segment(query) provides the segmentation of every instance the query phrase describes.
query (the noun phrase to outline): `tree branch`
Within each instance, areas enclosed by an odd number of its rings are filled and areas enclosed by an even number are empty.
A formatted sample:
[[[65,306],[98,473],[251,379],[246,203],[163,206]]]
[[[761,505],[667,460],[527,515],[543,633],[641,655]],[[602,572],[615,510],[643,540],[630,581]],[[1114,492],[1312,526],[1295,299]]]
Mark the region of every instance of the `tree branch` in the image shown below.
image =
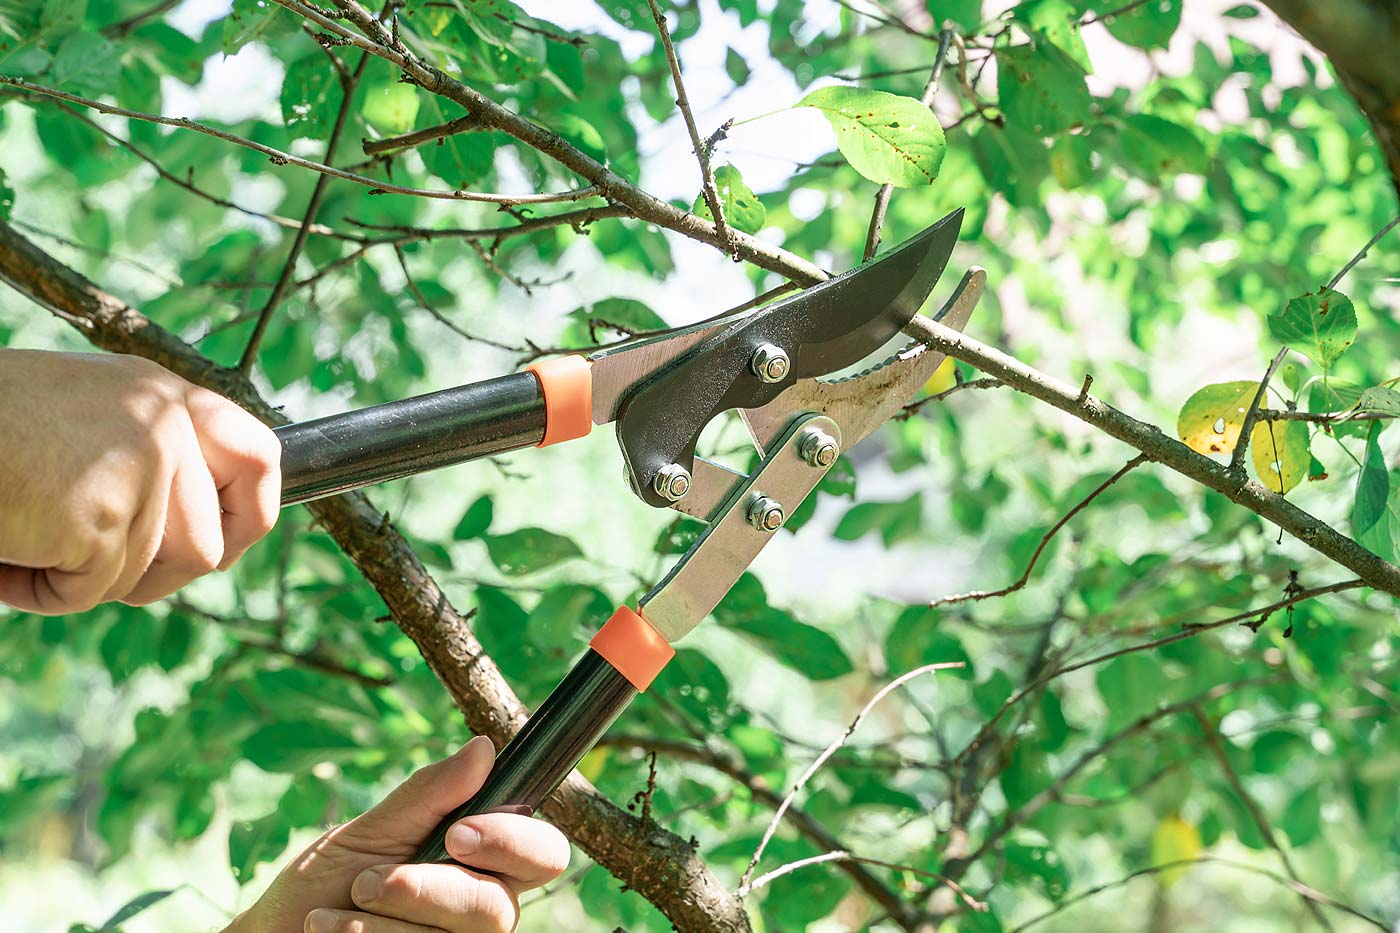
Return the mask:
[[[766,781],[742,767],[726,755],[702,745],[695,745],[680,741],[630,735],[607,735],[598,745],[620,748],[634,748],[656,753],[675,760],[700,764],[727,776],[746,789],[755,800],[775,810],[782,805],[783,800]],[[915,919],[912,907],[891,888],[867,869],[860,859],[840,862],[841,869],[903,929],[912,929]],[[821,823],[794,804],[790,804],[783,817],[795,830],[828,852],[846,850],[846,845]]]
[[[976,591],[939,598],[928,605],[932,608],[964,602],[1003,596],[1023,588],[1028,582],[1036,564],[1049,543],[1068,522],[1102,493],[1148,459],[1145,454],[1139,454],[1105,480],[1061,517],[1044,535],[1032,555],[1022,575],[1010,585],[994,591]]]
[[[537,193],[517,195],[468,191],[413,188],[371,178],[300,157],[187,118],[173,118],[131,110],[97,101],[9,76],[0,76],[0,84],[11,86],[26,92],[79,104],[104,113],[157,124],[192,130],[265,154],[276,166],[289,164],[369,187],[377,194],[394,193],[436,199],[490,203],[508,206],[581,200],[600,195],[600,189],[592,185],[561,192]]]
[[[468,114],[446,122],[400,135],[374,140],[363,140],[362,147],[364,154],[371,156],[377,156],[413,147],[461,133],[483,129],[480,123],[473,115]]]
[[[329,183],[330,176],[323,174],[318,177],[307,205],[302,222],[296,233],[278,279],[258,316],[237,368],[246,375],[251,372],[262,339],[274,311],[285,296],[294,276],[296,264],[302,252]],[[354,72],[341,78],[342,99],[327,141],[325,160],[328,165],[333,161],[357,88],[370,57],[367,53],[362,52]],[[327,49],[326,54],[338,63],[333,51]]]
[[[1120,887],[1140,877],[1198,864],[1215,864],[1268,878],[1299,893],[1304,898],[1348,914],[1370,924],[1383,931],[1390,931],[1391,927],[1382,921],[1316,890],[1271,871],[1245,863],[1215,856],[1201,856],[1196,858],[1171,861],[1137,870],[1117,880],[1096,886],[1081,893],[1063,899],[1052,909],[1029,920],[1013,929],[1009,933],[1021,933],[1062,912],[1075,904],[1104,892]]]
[[[916,317],[905,332],[923,343],[974,366],[1014,388],[1070,414],[1141,451],[1147,457],[1221,494],[1284,530],[1314,550],[1353,571],[1370,586],[1394,596],[1400,596],[1400,569],[1259,483],[1232,474],[1229,469],[1162,433],[1159,428],[1137,420],[1089,395],[1081,399],[1079,389],[1040,372],[998,350],[928,318]]]
[[[656,0],[647,0],[659,35],[670,70],[676,94],[676,103],[685,123],[700,170],[702,195],[714,219],[716,233],[721,242],[721,250],[733,254],[729,243],[730,239],[709,158],[709,147],[700,137],[682,77],[680,63],[664,16],[660,10]]]
[[[813,776],[856,730],[874,707],[892,692],[911,680],[928,673],[962,667],[963,662],[946,662],[925,665],[905,673],[891,681],[874,694],[852,721],[843,734],[824,749],[803,773],[780,804],[753,855],[742,877],[738,892],[741,899],[751,888],[749,881],[755,868],[784,815],[796,796]]]
[[[307,504],[319,526],[332,536],[384,601],[397,624],[415,643],[432,670],[449,692],[473,732],[490,735],[499,749],[523,723],[527,712],[471,631],[467,618],[454,607],[396,528],[361,493],[349,493]],[[642,830],[638,821],[603,797],[584,779],[574,772],[545,804],[542,811],[601,865],[655,905],[680,929],[745,933],[751,928],[743,907],[709,871],[696,851],[685,841],[655,825]],[[268,424],[284,424],[287,418],[267,403],[242,373],[215,364],[165,329],[40,250],[6,223],[0,223],[0,279],[74,326],[98,347],[152,359],[184,378],[231,398]]]
[[[1245,808],[1256,828],[1267,842],[1277,853],[1287,875],[1298,885],[1302,885],[1296,869],[1287,853],[1275,837],[1273,829],[1268,823],[1256,802],[1244,786],[1241,779],[1230,762],[1220,739],[1216,725],[1209,719],[1198,704],[1190,710],[1205,735],[1207,745],[1240,802]],[[1304,904],[1310,911],[1320,926],[1329,931],[1333,928],[1316,903],[1305,895],[1301,895]]]

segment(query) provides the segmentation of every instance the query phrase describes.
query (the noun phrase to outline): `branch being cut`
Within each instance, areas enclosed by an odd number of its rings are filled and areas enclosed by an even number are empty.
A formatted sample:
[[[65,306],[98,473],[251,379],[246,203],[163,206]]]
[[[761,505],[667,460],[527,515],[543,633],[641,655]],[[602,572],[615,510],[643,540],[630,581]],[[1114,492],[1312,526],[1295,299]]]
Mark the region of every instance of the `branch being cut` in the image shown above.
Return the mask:
[[[998,350],[935,321],[917,316],[905,332],[928,346],[979,368],[1015,389],[1047,403],[1138,449],[1149,458],[1215,491],[1278,526],[1314,550],[1356,573],[1367,585],[1400,598],[1400,569],[1259,483],[1243,477],[1149,425],[1087,395],[1081,398],[1080,389],[1040,372]]]
[[[467,618],[454,607],[399,532],[362,493],[349,493],[307,504],[320,527],[333,537],[387,605],[396,623],[414,642],[475,733],[489,735],[500,748],[525,721],[525,709],[471,631]],[[719,883],[689,843],[655,825],[646,827],[602,796],[576,772],[546,802],[542,811],[605,868],[659,908],[679,929],[747,933],[751,927],[742,904]],[[270,425],[285,423],[287,418],[269,405],[241,372],[215,364],[174,335],[33,245],[6,223],[0,222],[0,279],[74,326],[98,347],[154,360],[182,377],[231,398]]]

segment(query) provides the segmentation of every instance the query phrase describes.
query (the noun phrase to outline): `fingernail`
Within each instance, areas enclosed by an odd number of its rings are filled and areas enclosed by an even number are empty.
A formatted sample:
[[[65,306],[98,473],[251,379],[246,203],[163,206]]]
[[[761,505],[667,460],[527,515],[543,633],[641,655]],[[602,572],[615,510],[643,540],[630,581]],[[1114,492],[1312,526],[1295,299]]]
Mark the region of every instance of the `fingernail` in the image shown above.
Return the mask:
[[[384,881],[383,876],[379,871],[371,869],[363,872],[355,879],[352,885],[352,899],[358,903],[373,901],[378,898],[382,890]]]
[[[335,928],[338,917],[338,912],[324,909],[316,909],[309,914],[307,920],[307,927],[310,933],[331,933]]]
[[[449,852],[455,857],[461,857],[471,855],[479,849],[481,842],[481,835],[479,831],[464,823],[457,823],[449,831],[445,839]]]

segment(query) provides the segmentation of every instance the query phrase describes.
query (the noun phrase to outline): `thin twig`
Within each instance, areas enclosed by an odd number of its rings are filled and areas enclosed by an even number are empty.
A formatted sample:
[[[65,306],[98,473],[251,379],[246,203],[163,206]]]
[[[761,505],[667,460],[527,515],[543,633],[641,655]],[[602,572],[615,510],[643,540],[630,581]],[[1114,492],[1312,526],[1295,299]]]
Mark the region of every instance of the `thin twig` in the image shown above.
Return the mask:
[[[1003,596],[1021,589],[1026,585],[1041,555],[1054,537],[1073,517],[1089,505],[1092,501],[1134,469],[1148,461],[1146,454],[1139,454],[1105,480],[1061,517],[1043,536],[1021,576],[1011,584],[998,590],[988,591],[975,591],[943,597],[930,602],[930,608]]]
[[[141,26],[147,20],[160,16],[177,6],[182,0],[160,0],[154,5],[127,18],[102,28],[102,34],[111,38],[120,39]]]
[[[1131,645],[1094,656],[1085,660],[1062,666],[1031,683],[1006,700],[1002,706],[981,728],[955,760],[956,765],[978,750],[988,739],[999,722],[1012,707],[1051,681],[1067,674],[1106,662],[1131,653],[1155,650],[1218,628],[1267,618],[1274,612],[1313,598],[1358,588],[1364,585],[1361,579],[1351,579],[1288,594],[1271,604],[1251,609],[1212,622],[1183,625],[1182,630],[1164,637]]]
[[[700,169],[703,197],[711,212],[724,253],[738,259],[730,239],[714,177],[710,164],[709,149],[700,137],[682,77],[681,68],[665,19],[656,0],[647,0],[669,65],[676,94],[676,102],[685,122]]]
[[[938,881],[954,890],[969,909],[980,912],[988,910],[987,904],[972,897],[956,882],[939,873],[869,857],[855,855],[845,850],[835,850],[785,864],[755,879],[743,894],[759,889],[780,877],[809,866],[833,862],[854,862],[882,867]]]
[[[238,364],[238,369],[246,375],[251,372],[261,342],[273,313],[286,295],[295,273],[296,264],[302,253],[329,184],[330,175],[321,174],[318,178],[308,201],[302,222],[296,233],[278,278],[257,317],[254,327]],[[327,164],[333,161],[360,80],[370,59],[369,53],[362,52],[353,73],[341,77],[342,99],[327,140],[325,160]],[[338,63],[338,57],[327,47],[325,54]]]
[[[1354,266],[1358,264],[1381,239],[1400,222],[1400,216],[1397,216],[1376,233],[1367,244],[1344,265],[1328,283],[1327,288],[1334,289]]]
[[[415,147],[431,141],[438,140],[461,133],[477,131],[484,129],[479,120],[468,114],[443,123],[395,136],[374,140],[365,139],[361,146],[366,155],[375,156]]]
[[[743,896],[749,888],[749,881],[755,868],[788,808],[801,790],[814,775],[857,729],[874,707],[892,692],[917,677],[936,671],[963,667],[963,662],[945,662],[921,666],[900,676],[884,686],[869,700],[852,721],[843,734],[824,749],[803,773],[783,800],[772,818],[741,879],[738,895]]]
[[[490,203],[511,206],[515,205],[575,201],[600,195],[599,187],[590,185],[567,191],[513,195],[500,193],[414,188],[378,180],[303,158],[187,118],[170,118],[111,105],[13,77],[0,76],[0,83],[31,93],[79,104],[104,113],[157,124],[192,130],[265,154],[276,165],[292,165],[372,188],[374,193],[394,193],[436,199]]]
[[[1190,859],[1180,859],[1140,869],[1116,880],[1102,884],[1059,901],[1051,910],[1036,916],[1011,930],[1010,933],[1021,933],[1062,912],[1075,904],[1104,892],[1123,886],[1140,877],[1199,864],[1214,864],[1268,878],[1295,891],[1305,898],[1348,914],[1389,933],[1392,928],[1382,921],[1316,890],[1271,871],[1250,864],[1216,856],[1205,855]]]
[[[981,390],[1001,387],[1005,385],[1001,380],[991,377],[984,377],[976,379],[957,382],[949,388],[906,405],[896,417],[899,420],[906,420],[927,405],[940,402],[955,394],[969,390]]]
[[[1203,731],[1209,748],[1238,799],[1245,809],[1256,828],[1271,848],[1275,850],[1286,873],[1297,885],[1302,883],[1290,857],[1275,837],[1273,829],[1265,818],[1257,803],[1246,789],[1239,775],[1231,764],[1219,737],[1217,727],[1198,705],[1192,708],[1192,714]],[[1331,931],[1331,925],[1316,903],[1307,897],[1301,895],[1305,905],[1322,928]]]
[[[1118,8],[1100,13],[1091,13],[1079,20],[1076,25],[1082,27],[1101,21],[1108,22],[1119,16],[1123,15],[1145,5],[1149,0],[1130,0],[1132,1]]]
[[[1289,351],[1287,347],[1280,349],[1271,362],[1263,378],[1259,384],[1249,407],[1246,412],[1228,467],[1230,472],[1239,475],[1243,475],[1243,461],[1249,446],[1250,436],[1258,417],[1259,408],[1265,395],[1269,383]]]
[[[881,242],[881,234],[893,190],[893,184],[885,183],[878,190],[869,224],[862,262],[872,260]],[[955,34],[949,29],[943,29],[939,34],[937,49],[933,66],[919,101],[931,110],[945,63],[948,50]]]

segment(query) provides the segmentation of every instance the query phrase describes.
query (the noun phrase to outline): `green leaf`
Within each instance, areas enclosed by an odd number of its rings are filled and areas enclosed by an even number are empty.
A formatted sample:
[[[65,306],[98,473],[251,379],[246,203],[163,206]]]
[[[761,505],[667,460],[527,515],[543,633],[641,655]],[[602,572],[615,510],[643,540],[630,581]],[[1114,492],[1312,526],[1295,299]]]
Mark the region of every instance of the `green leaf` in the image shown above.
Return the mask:
[[[1270,489],[1281,494],[1286,493],[1298,485],[1307,476],[1311,458],[1309,442],[1310,437],[1307,425],[1300,421],[1260,421],[1254,426],[1251,437],[1250,450],[1256,472],[1261,482]]]
[[[1044,896],[1053,903],[1061,901],[1069,892],[1071,879],[1062,859],[1053,848],[1043,845],[1011,843],[1004,847],[1007,869],[1007,878],[1012,881],[1021,880],[1032,881]],[[1045,785],[1042,780],[1036,786],[1037,791]]]
[[[596,323],[607,326],[627,334],[666,329],[667,323],[646,304],[635,299],[613,297],[571,311],[568,317],[582,324]]]
[[[793,106],[814,108],[821,111],[836,132],[838,148],[847,161],[863,176],[878,183],[907,187],[932,183],[937,176],[947,148],[943,129],[931,111],[916,99],[865,88],[849,86],[833,86],[814,90]]]
[[[715,618],[723,626],[743,633],[755,641],[778,661],[813,680],[831,679],[851,672],[854,667],[836,640],[824,631],[797,621],[788,614],[769,605],[761,584],[752,574],[745,573],[715,611]]]
[[[256,820],[235,822],[230,829],[229,842],[229,862],[235,878],[241,886],[252,880],[257,863],[275,860],[287,846],[290,830],[288,823],[281,814],[275,812]]]
[[[1012,205],[1026,206],[1038,204],[1040,184],[1050,175],[1051,167],[1049,152],[1040,138],[1011,125],[1002,128],[988,122],[970,137],[973,153],[989,190],[1001,192]]]
[[[548,126],[587,155],[599,162],[607,162],[607,146],[602,136],[594,125],[584,118],[572,113],[559,113],[548,117]]]
[[[1239,381],[1205,386],[1190,397],[1181,408],[1178,418],[1178,435],[1188,447],[1202,454],[1229,454],[1237,444],[1245,416],[1258,389],[1258,382]]]
[[[742,86],[749,80],[751,70],[745,58],[731,47],[727,49],[725,61],[725,69],[728,76],[735,85]]]
[[[1119,126],[1119,138],[1125,158],[1148,179],[1153,181],[1183,173],[1203,175],[1209,170],[1209,156],[1205,147],[1190,129],[1150,114],[1135,114],[1127,117]]]
[[[266,771],[293,773],[307,769],[324,761],[340,761],[352,757],[358,750],[358,745],[350,735],[320,720],[281,720],[263,726],[254,732],[241,747],[245,758]]]
[[[1397,546],[1400,542],[1400,483],[1395,483],[1387,468],[1378,440],[1384,425],[1376,420],[1369,428],[1361,471],[1358,477],[1351,517],[1353,536],[1364,546],[1387,560],[1395,560]]]
[[[1400,392],[1388,387],[1376,386],[1363,391],[1357,405],[1358,410],[1368,412],[1377,412],[1400,417]]]
[[[871,532],[878,531],[887,548],[900,540],[914,536],[919,532],[922,522],[922,495],[917,493],[909,499],[898,502],[862,502],[851,507],[841,519],[833,533],[840,540],[855,540]]]
[[[493,169],[499,138],[496,134],[475,131],[454,134],[419,149],[428,169],[451,187],[458,190],[466,190],[488,175]]]
[[[53,64],[54,82],[61,87],[83,89],[96,92],[109,92],[117,81],[120,71],[120,49],[98,32],[77,32],[71,34],[62,41],[55,54]]]
[[[78,29],[82,24],[86,14],[87,0],[47,0],[43,4],[43,10],[40,22],[41,30],[45,32],[67,33]]]
[[[974,679],[974,672],[970,657],[958,637],[939,625],[940,618],[937,612],[924,606],[913,606],[901,611],[886,637],[884,647],[886,661],[892,671],[905,672],[928,664],[947,662],[962,662],[965,667],[946,670],[946,675],[968,680]]]
[[[499,535],[486,534],[482,536],[492,561],[501,572],[513,576],[519,576],[543,570],[569,558],[582,556],[582,552],[571,539],[538,527],[527,527]]]
[[[1057,136],[1049,151],[1050,168],[1061,187],[1071,189],[1085,185],[1093,179],[1094,172],[1092,159],[1094,148],[1089,136],[1084,134],[1062,134]]]
[[[192,627],[188,618],[183,612],[172,610],[165,620],[165,624],[156,653],[156,660],[162,669],[169,672],[182,663],[188,655],[193,633]]]
[[[298,59],[289,66],[283,80],[280,96],[281,111],[285,125],[299,127],[300,132],[309,133],[327,128],[333,123],[341,100],[340,84],[336,72],[323,54],[318,53]]]
[[[453,538],[460,541],[469,540],[481,537],[487,532],[493,519],[494,509],[492,498],[488,495],[483,495],[476,500],[466,511],[454,530]]]
[[[1126,11],[1105,16],[1104,23],[1110,33],[1121,42],[1143,49],[1166,48],[1180,23],[1182,12],[1182,0],[1151,0],[1136,5]],[[1129,6],[1120,0],[1100,0],[1095,7],[1103,14]]]
[[[392,134],[402,133],[411,129],[417,116],[420,100],[416,88],[411,84],[396,82],[371,85],[366,89],[362,112],[366,120],[380,131]]]
[[[1280,343],[1307,356],[1326,369],[1354,342],[1358,327],[1354,306],[1346,296],[1325,286],[1316,293],[1310,293],[1290,300],[1282,310],[1268,317],[1269,331]]]
[[[107,919],[100,928],[99,933],[106,933],[118,930],[121,924],[135,917],[176,892],[178,888],[149,891],[132,898]]]
[[[766,209],[752,190],[746,186],[738,169],[726,163],[714,170],[714,180],[726,223],[739,231],[752,234],[761,231],[766,221]],[[707,219],[714,220],[703,192],[696,198],[691,212]]]
[[[1294,847],[1306,845],[1320,835],[1323,800],[1318,785],[1314,784],[1295,797],[1284,810],[1281,821],[1282,827]]]
[[[1036,136],[1054,135],[1087,122],[1090,115],[1090,97],[1085,81],[1085,70],[1058,47],[1046,40],[1036,44],[1013,46],[997,50],[999,103],[1010,125]]]
[[[288,11],[269,0],[234,0],[232,10],[223,22],[221,36],[221,49],[225,55],[233,55],[248,43],[262,38],[285,34],[296,29],[298,20]]]

